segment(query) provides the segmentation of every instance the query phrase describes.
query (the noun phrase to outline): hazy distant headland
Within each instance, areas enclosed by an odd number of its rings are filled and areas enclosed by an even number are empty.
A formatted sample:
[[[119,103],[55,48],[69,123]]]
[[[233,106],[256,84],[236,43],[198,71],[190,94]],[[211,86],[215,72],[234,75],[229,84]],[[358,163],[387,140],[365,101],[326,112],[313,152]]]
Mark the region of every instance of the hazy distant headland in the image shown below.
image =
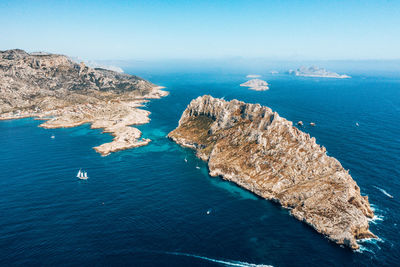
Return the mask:
[[[126,72],[130,72],[143,75],[145,74],[168,73],[178,72],[185,73],[195,72],[210,73],[217,73],[229,71],[243,75],[252,74],[258,74],[263,75],[278,73],[270,73],[270,69],[282,74],[286,73],[291,69],[296,70],[298,66],[324,66],[325,69],[334,71],[341,74],[346,74],[353,77],[362,75],[375,76],[396,77],[400,77],[400,60],[272,60],[264,58],[221,58],[219,59],[165,59],[143,60],[96,60],[97,63],[108,66],[112,65],[120,67]]]
[[[260,78],[261,76],[262,75],[254,74],[249,74],[245,77],[248,78]]]
[[[309,77],[313,77],[332,78],[337,78],[341,79],[346,78],[352,78],[349,76],[344,74],[340,74],[333,72],[325,70],[327,69],[316,67],[317,66],[305,67],[303,66],[296,70],[289,70],[288,73],[292,75],[298,76]]]

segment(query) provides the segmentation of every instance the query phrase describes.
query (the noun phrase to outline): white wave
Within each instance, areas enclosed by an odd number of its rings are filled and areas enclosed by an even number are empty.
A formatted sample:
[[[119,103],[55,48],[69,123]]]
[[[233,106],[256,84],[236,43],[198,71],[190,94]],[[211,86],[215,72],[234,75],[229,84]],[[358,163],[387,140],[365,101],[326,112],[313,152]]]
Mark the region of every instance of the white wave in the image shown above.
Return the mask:
[[[376,205],[371,203],[370,205],[373,212],[376,213],[374,212],[378,212],[382,213],[384,211],[377,207],[379,206]]]
[[[377,223],[382,221],[384,220],[384,216],[382,215],[375,214],[373,218],[368,220],[370,221],[370,222],[374,224],[378,224]]]
[[[372,211],[375,212],[376,210],[375,205],[371,203],[370,206]]]
[[[375,254],[376,249],[380,250],[381,248],[378,243],[382,243],[386,242],[382,239],[378,237],[376,238],[368,238],[360,240],[357,240],[358,245],[359,243],[359,249],[355,251],[361,253],[367,252],[370,253]],[[372,248],[370,247],[373,246]]]
[[[359,243],[365,243],[377,245],[377,243],[384,243],[384,240],[378,237],[376,238],[369,238],[363,239],[356,241]]]
[[[379,190],[385,195],[391,198],[395,198],[393,196],[383,189],[379,187],[375,186],[374,187]]]
[[[175,255],[182,256],[191,257],[200,259],[208,261],[222,264],[226,266],[249,267],[269,267],[273,265],[256,264],[238,261],[219,260],[198,255],[185,253],[175,252],[165,252],[165,254]]]
[[[372,254],[376,254],[371,250],[369,249],[364,246],[360,245],[359,249],[358,249],[354,251],[360,253],[368,252]]]

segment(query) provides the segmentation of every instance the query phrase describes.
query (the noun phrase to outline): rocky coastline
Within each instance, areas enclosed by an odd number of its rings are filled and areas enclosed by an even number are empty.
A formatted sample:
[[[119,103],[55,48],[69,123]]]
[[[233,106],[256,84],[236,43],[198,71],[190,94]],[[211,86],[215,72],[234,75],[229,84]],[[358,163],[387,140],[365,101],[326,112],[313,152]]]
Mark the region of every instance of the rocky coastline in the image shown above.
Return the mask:
[[[41,53],[27,53],[23,50],[15,49],[14,50],[0,51],[0,120],[6,120],[33,117],[46,121],[39,126],[45,128],[56,128],[75,127],[89,122],[92,128],[100,128],[114,136],[113,141],[93,148],[99,153],[105,156],[113,152],[125,149],[146,145],[152,140],[141,138],[141,132],[136,128],[129,126],[148,123],[150,112],[140,109],[145,102],[165,96],[169,93],[160,89],[163,89],[139,77],[99,68],[91,68],[82,63],[76,63],[64,55]]]
[[[180,118],[178,127],[167,136],[180,145],[194,149],[198,157],[208,162],[210,176],[219,176],[226,180],[231,181],[261,197],[278,202],[281,206],[290,210],[290,214],[297,219],[306,223],[325,236],[338,244],[347,246],[354,250],[359,248],[357,240],[377,237],[369,230],[369,219],[374,216],[367,197],[361,195],[359,187],[349,174],[335,158],[328,156],[324,147],[317,144],[314,138],[294,127],[293,123],[283,118],[269,108],[256,104],[249,104],[235,100],[229,102],[206,95],[192,100]]]

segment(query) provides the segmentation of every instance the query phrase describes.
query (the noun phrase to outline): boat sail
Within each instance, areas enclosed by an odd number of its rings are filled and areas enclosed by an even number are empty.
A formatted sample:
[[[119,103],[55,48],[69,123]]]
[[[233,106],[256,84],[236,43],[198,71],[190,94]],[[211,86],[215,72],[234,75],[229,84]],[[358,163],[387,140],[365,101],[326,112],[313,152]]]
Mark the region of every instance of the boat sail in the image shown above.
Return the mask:
[[[77,174],[77,178],[82,179],[88,179],[87,173],[85,170],[85,172],[81,170],[79,170]]]

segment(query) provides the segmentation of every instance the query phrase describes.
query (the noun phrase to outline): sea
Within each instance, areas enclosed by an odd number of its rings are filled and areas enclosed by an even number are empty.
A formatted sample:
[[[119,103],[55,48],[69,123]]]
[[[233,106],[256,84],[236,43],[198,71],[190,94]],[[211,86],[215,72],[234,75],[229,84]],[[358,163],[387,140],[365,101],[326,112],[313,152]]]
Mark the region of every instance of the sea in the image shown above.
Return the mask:
[[[158,85],[165,86],[169,96],[146,103],[143,108],[151,112],[149,124],[137,126],[145,137],[153,141],[147,146],[122,151],[103,157],[91,148],[112,140],[112,136],[86,125],[62,129],[44,129],[37,126],[42,122],[32,118],[0,122],[0,266],[7,266],[394,266],[400,263],[400,74],[381,75],[371,71],[347,70],[352,79],[311,78],[290,76],[282,71],[270,74],[270,69],[260,69],[257,73],[220,68],[200,69],[141,69],[136,67],[124,68],[127,73],[136,74]],[[230,100],[235,99],[267,106],[292,122],[304,121],[302,130],[317,138],[317,143],[326,147],[329,155],[338,159],[360,187],[362,195],[368,195],[376,217],[370,221],[370,230],[380,238],[363,241],[359,250],[354,251],[336,244],[290,215],[289,211],[270,201],[262,199],[230,182],[209,175],[206,163],[196,158],[192,150],[183,148],[166,138],[167,134],[176,127],[181,114],[192,99],[205,94]],[[239,85],[247,80],[247,74],[258,74],[271,85],[268,91],[253,91]],[[80,180],[75,177],[79,169],[88,171],[89,180]]]

